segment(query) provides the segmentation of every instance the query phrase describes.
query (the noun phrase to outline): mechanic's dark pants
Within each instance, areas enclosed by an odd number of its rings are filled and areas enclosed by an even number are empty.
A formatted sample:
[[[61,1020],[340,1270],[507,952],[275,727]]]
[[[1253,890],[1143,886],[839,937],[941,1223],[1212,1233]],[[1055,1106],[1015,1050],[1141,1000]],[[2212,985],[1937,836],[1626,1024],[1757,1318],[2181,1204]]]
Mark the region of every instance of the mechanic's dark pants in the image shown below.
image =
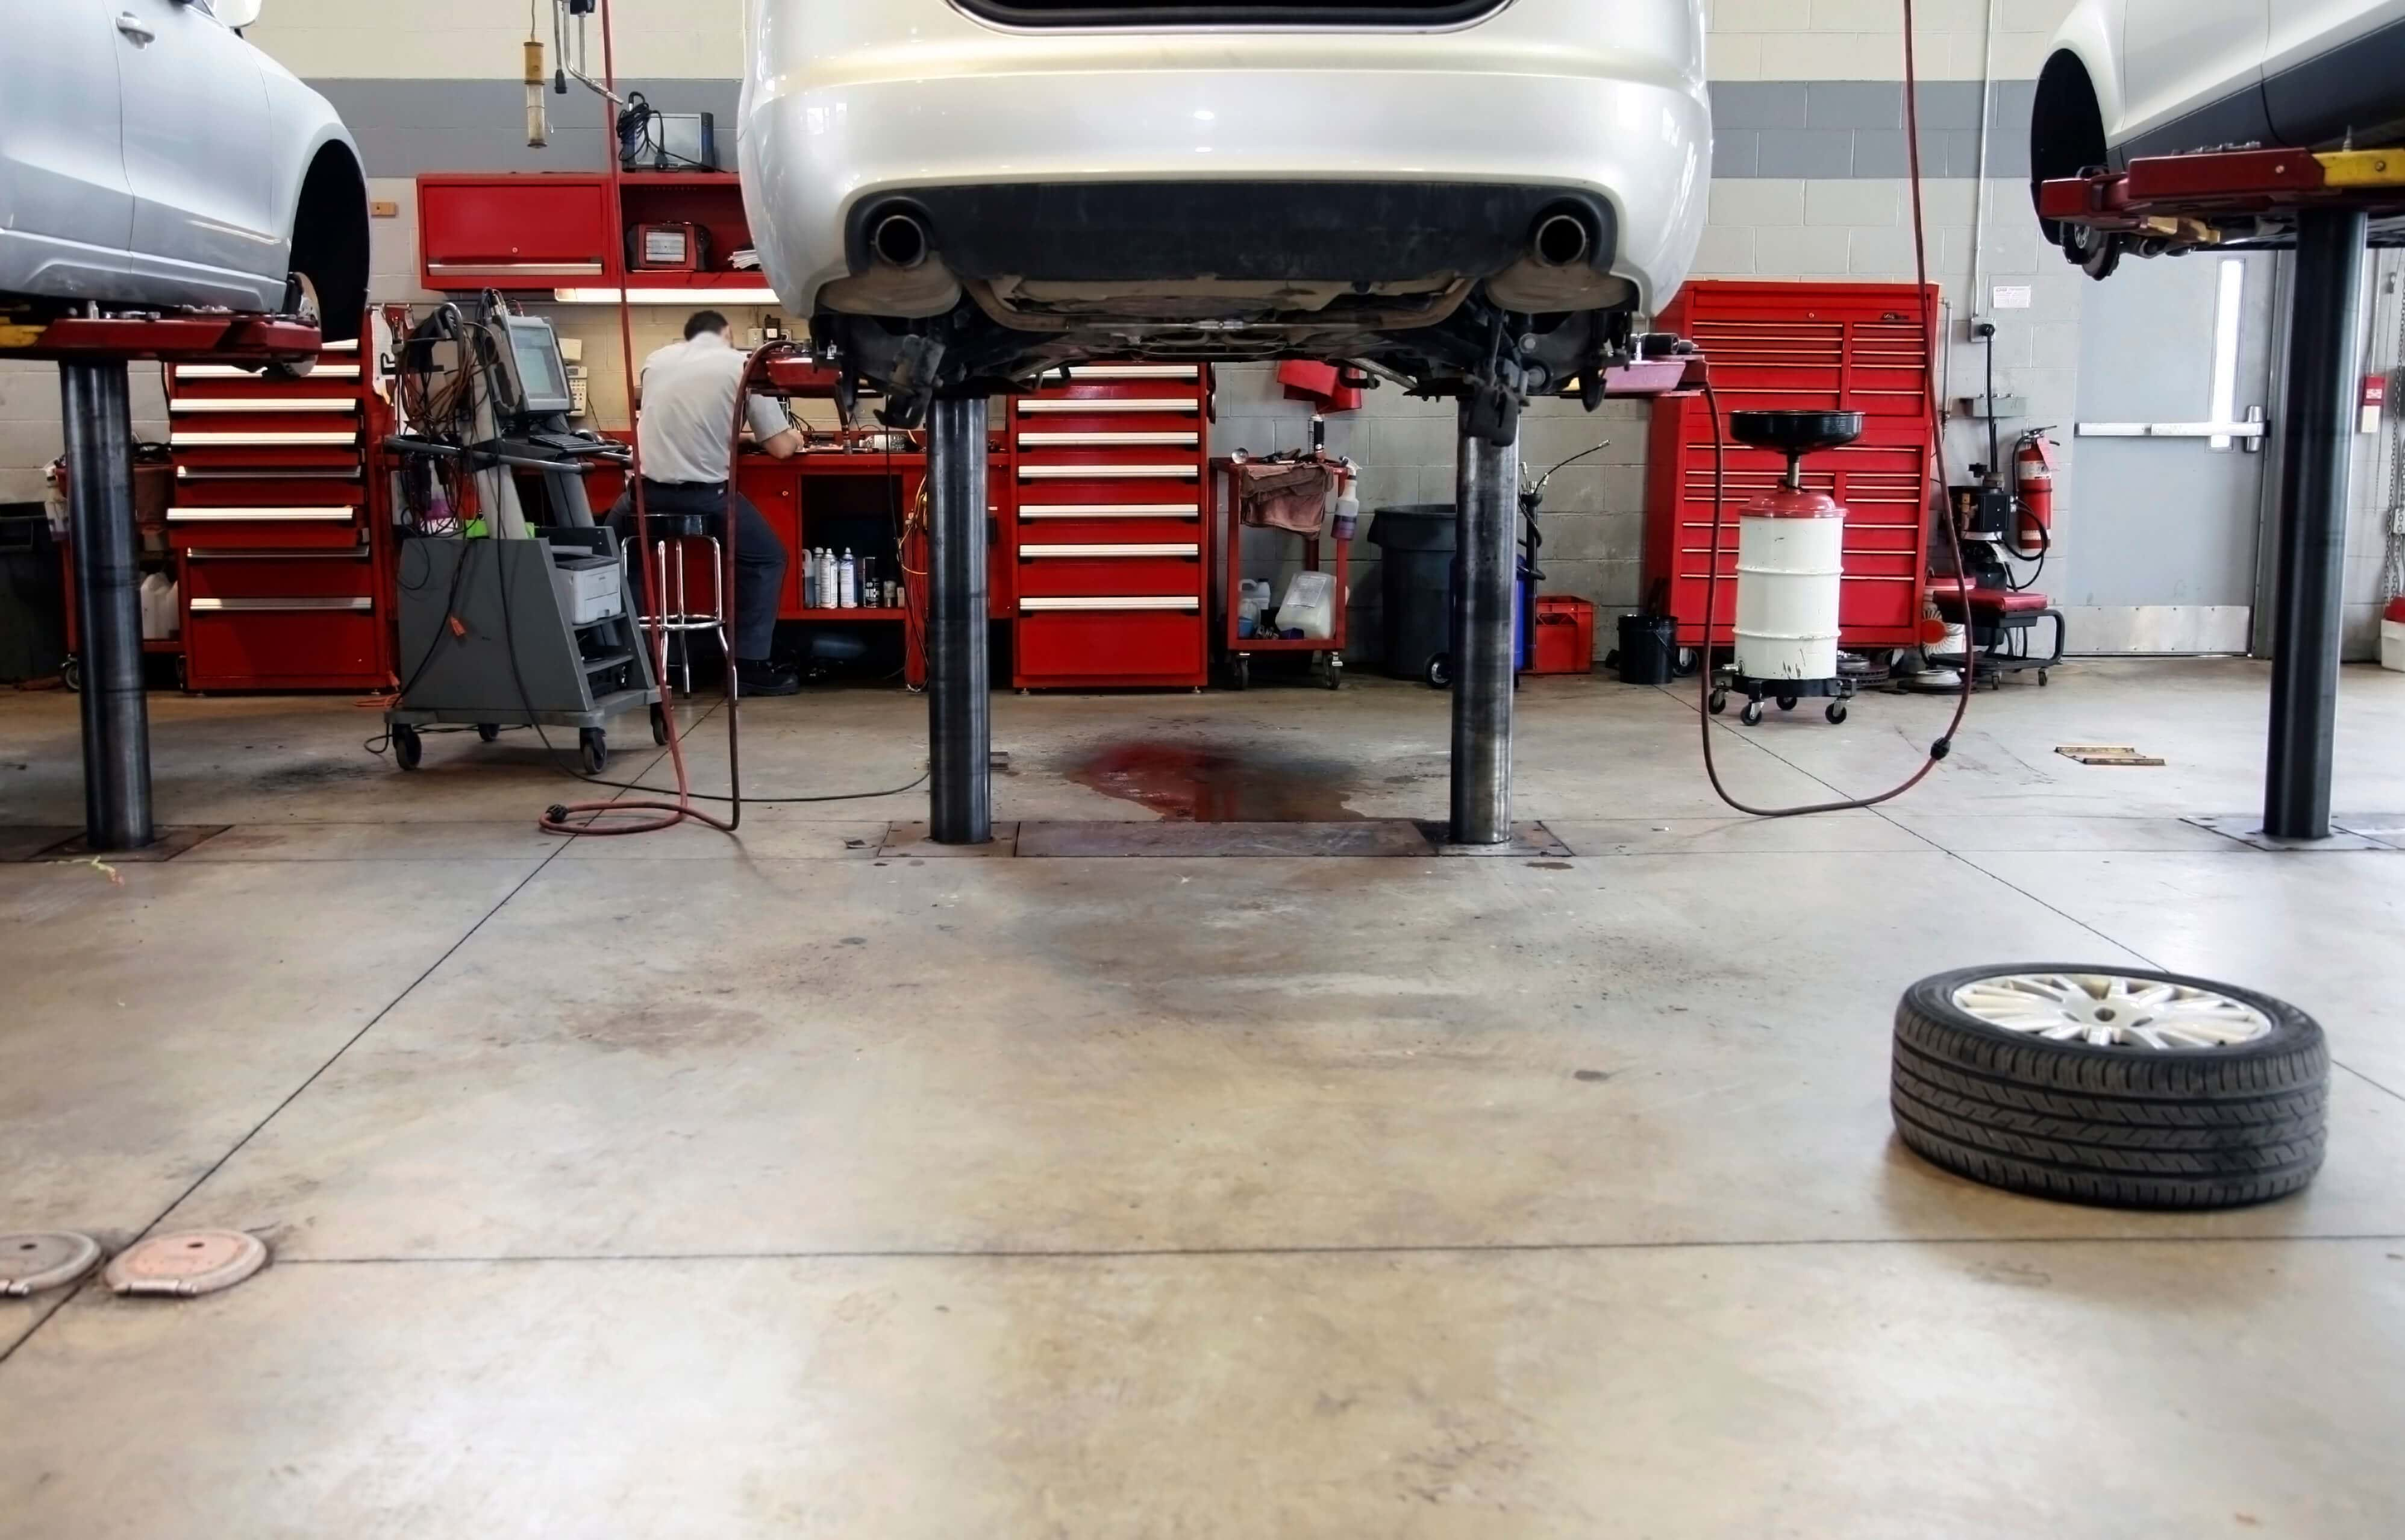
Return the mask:
[[[737,491],[732,498],[736,520],[733,650],[738,661],[768,661],[790,555],[756,507]],[[653,514],[709,515],[710,533],[724,541],[724,521],[730,496],[726,486],[646,481],[643,485],[647,511]],[[638,544],[632,489],[611,509],[606,523],[633,556],[638,602],[642,600],[641,565],[652,554]],[[700,604],[711,591],[707,574],[696,572],[688,563],[687,595]]]

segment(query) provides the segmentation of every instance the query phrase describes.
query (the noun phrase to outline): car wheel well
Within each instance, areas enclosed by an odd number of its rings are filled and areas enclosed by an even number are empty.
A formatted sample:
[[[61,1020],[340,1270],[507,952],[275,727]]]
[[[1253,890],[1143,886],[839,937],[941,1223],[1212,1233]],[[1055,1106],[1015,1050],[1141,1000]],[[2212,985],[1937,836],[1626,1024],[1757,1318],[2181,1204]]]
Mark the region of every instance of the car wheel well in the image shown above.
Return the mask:
[[[2034,95],[2032,122],[2031,164],[2033,199],[2040,185],[2046,180],[2074,177],[2105,164],[2109,154],[2099,96],[2086,64],[2074,52],[2056,52],[2042,71]],[[2046,226],[2047,239],[2060,243],[2060,227],[2049,221]]]
[[[316,288],[324,318],[324,333],[329,344],[357,339],[367,304],[367,282],[370,266],[370,228],[366,182],[356,160],[345,147],[331,143],[319,150],[304,178],[294,214],[290,264],[293,271],[307,276]]]

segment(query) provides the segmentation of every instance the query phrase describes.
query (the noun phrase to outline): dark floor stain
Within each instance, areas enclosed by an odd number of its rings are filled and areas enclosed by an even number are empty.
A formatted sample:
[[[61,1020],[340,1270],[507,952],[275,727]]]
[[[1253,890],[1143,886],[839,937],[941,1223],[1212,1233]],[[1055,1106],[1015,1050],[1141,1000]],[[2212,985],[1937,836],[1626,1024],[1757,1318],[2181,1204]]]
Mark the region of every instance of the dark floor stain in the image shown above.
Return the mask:
[[[306,790],[336,783],[356,781],[390,773],[384,761],[354,761],[345,759],[303,761],[272,769],[253,778],[252,788],[264,794]]]
[[[1169,819],[1210,823],[1360,821],[1365,816],[1345,806],[1357,783],[1355,768],[1342,763],[1172,742],[1133,742],[1111,745],[1088,756],[1070,770],[1067,778],[1105,795],[1145,806]]]
[[[1544,860],[1528,862],[1525,864],[1532,869],[1567,871],[1575,869],[1571,864],[1562,861]]]
[[[1590,1069],[1582,1069],[1574,1072],[1573,1079],[1585,1082],[1600,1082],[1609,1081],[1611,1077],[1610,1072]]]

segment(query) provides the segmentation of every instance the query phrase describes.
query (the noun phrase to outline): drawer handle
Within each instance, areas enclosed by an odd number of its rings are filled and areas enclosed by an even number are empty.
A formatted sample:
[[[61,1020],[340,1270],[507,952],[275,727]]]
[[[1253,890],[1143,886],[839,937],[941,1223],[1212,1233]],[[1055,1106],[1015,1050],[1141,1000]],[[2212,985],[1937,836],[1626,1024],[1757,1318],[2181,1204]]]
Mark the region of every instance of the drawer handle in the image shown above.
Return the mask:
[[[196,614],[322,613],[373,613],[373,600],[366,598],[321,598],[237,599],[196,598],[190,600],[190,609]]]
[[[1191,366],[1134,364],[1131,365],[1097,365],[1073,366],[1066,371],[1072,379],[1170,379],[1195,380],[1199,378],[1199,367]]]
[[[168,523],[249,522],[331,522],[348,523],[357,516],[358,510],[346,506],[329,508],[173,508],[167,514]]]
[[[177,432],[171,435],[171,445],[175,447],[246,446],[354,446],[359,435],[354,431],[343,432],[307,432],[303,431],[260,433],[230,432]]]
[[[1200,445],[1200,433],[1188,431],[1144,432],[1140,431],[1099,432],[1021,432],[1017,439],[1021,449],[1074,447],[1189,447]]]
[[[269,415],[292,414],[357,414],[357,402],[339,398],[295,399],[288,398],[248,400],[238,398],[202,398],[181,397],[170,402],[171,414]]]
[[[1200,505],[1183,503],[1100,503],[1096,504],[1022,504],[1020,510],[1020,519],[1152,517],[1194,520],[1201,518]]]
[[[1140,479],[1201,479],[1201,468],[1196,465],[1083,465],[1019,466],[1019,473],[1021,480],[1046,480],[1077,479],[1103,481]]]
[[[1038,544],[1020,546],[1019,553],[1022,559],[1052,558],[1133,558],[1141,557],[1194,558],[1200,556],[1200,545],[1194,542],[1116,544]]]
[[[1086,415],[1153,413],[1166,415],[1192,415],[1200,412],[1200,403],[1190,397],[1183,398],[1147,399],[1107,398],[1086,400],[1021,400],[1016,405],[1021,415],[1081,416]]]
[[[601,260],[541,262],[508,261],[430,261],[426,266],[430,274],[477,275],[482,274],[507,274],[531,276],[599,276],[605,269]]]
[[[246,380],[256,383],[260,377],[258,372],[229,365],[198,365],[185,364],[175,366],[174,376],[176,380]],[[329,380],[358,380],[361,374],[361,366],[358,364],[331,364],[319,363],[309,376],[312,383]]]
[[[1020,606],[1022,614],[1122,611],[1200,611],[1200,599],[1190,596],[1124,596],[1098,598],[1022,599]]]

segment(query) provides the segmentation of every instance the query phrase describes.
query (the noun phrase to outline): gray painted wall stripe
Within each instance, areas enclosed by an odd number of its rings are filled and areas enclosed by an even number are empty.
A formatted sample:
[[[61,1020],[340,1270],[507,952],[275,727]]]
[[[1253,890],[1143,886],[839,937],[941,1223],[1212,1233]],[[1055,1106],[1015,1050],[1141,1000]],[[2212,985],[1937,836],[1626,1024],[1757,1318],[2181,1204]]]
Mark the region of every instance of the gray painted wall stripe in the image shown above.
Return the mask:
[[[581,89],[552,98],[551,148],[537,151],[523,143],[523,86],[511,81],[344,78],[314,80],[359,139],[373,177],[404,177],[433,171],[598,170],[606,164],[598,99]],[[1714,82],[1715,176],[1723,177],[1892,178],[1906,175],[1902,83],[1871,81]],[[1924,174],[1935,177],[1966,179],[1977,174],[1980,86],[1976,81],[1924,83],[1920,92]],[[2002,178],[2025,179],[2034,81],[2012,80],[1995,85],[1989,173]],[[630,81],[662,109],[713,112],[718,118],[721,159],[731,170],[739,82],[731,79]]]

